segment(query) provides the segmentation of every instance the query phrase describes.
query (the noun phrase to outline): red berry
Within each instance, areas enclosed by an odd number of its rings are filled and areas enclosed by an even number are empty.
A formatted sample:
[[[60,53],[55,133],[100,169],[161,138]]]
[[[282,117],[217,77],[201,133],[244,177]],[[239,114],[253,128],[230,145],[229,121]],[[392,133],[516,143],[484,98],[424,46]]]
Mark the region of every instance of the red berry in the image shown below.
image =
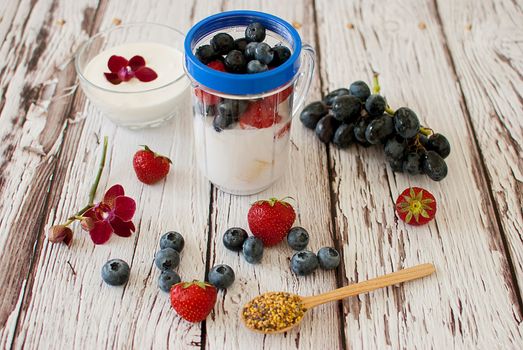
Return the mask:
[[[208,63],[207,66],[215,70],[222,71],[220,72],[225,72],[225,66],[223,62],[219,60],[215,60]]]
[[[166,157],[153,152],[148,146],[144,146],[144,149],[136,152],[133,158],[133,166],[138,179],[145,184],[153,184],[163,179],[168,173],[170,168],[171,160]]]
[[[200,281],[194,281],[192,282],[181,282],[173,286],[170,291],[171,304],[175,311],[184,319],[190,322],[199,322],[205,319],[213,309],[217,298],[217,289],[210,284]]]
[[[239,119],[240,127],[244,129],[251,128],[255,128],[259,129],[271,127],[272,125],[281,121],[282,117],[276,112],[275,108],[275,104],[265,99],[261,100],[250,102],[248,106]]]
[[[408,224],[417,226],[426,224],[432,220],[436,213],[436,201],[433,195],[426,190],[418,187],[411,187],[403,191],[401,195],[397,198],[396,205],[396,210],[400,219]]]
[[[272,199],[259,201],[252,205],[248,213],[248,224],[253,235],[261,240],[265,246],[272,246],[277,244],[283,240],[295,221],[296,215],[292,205],[287,202],[274,198],[270,198]]]

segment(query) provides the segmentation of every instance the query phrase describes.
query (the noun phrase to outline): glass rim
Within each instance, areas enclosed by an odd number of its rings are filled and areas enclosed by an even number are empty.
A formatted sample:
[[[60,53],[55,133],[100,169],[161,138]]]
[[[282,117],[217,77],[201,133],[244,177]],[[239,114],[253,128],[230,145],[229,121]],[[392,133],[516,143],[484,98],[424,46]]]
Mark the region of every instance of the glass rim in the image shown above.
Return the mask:
[[[175,83],[182,80],[187,75],[184,68],[181,75],[175,79],[168,82],[158,87],[143,90],[131,91],[119,91],[110,89],[96,84],[89,80],[83,73],[79,66],[79,59],[89,45],[95,40],[104,35],[106,35],[118,30],[130,27],[146,26],[161,27],[169,30],[178,35],[180,35],[182,44],[185,36],[183,32],[173,27],[164,24],[151,22],[133,22],[113,27],[97,33],[81,44],[74,55],[75,69],[76,73],[80,80],[97,89],[115,94],[137,94],[160,90],[174,84]],[[183,55],[182,51],[179,52]],[[182,67],[184,66],[182,61]]]

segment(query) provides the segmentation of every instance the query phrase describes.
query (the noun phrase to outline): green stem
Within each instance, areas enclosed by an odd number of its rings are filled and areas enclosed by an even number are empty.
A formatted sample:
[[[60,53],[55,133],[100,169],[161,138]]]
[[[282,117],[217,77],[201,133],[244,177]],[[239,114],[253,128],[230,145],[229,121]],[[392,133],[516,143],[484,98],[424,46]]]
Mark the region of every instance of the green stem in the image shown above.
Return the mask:
[[[88,205],[92,206],[94,202],[94,199],[99,183],[105,164],[107,149],[108,142],[108,138],[109,137],[105,136],[103,142],[103,148],[102,157],[100,161],[98,172],[94,182],[92,185],[89,195],[89,198]]]
[[[420,131],[419,132],[424,135],[427,136],[431,136],[429,135],[433,134],[433,130],[429,128],[424,127],[420,127]]]
[[[395,111],[389,106],[387,105],[386,109],[385,110],[386,113],[392,116],[393,114],[394,116]]]
[[[378,79],[379,73],[374,71],[373,72],[373,93],[378,95],[381,89],[381,88],[379,84],[379,77]]]
[[[98,171],[95,180],[92,185],[90,190],[89,197],[89,201],[87,205],[71,216],[67,220],[63,225],[68,226],[76,220],[80,220],[82,215],[88,210],[94,206],[94,200],[100,180],[105,164],[108,142],[108,138],[109,137],[105,136],[103,142],[103,147],[102,156],[99,165]]]

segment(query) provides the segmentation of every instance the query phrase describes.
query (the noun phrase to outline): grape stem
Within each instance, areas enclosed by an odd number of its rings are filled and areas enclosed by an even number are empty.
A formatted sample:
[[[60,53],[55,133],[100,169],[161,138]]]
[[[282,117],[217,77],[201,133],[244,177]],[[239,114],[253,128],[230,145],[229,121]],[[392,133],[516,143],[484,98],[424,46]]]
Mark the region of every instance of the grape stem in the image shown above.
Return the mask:
[[[392,116],[393,116],[395,112],[388,104],[385,110],[386,113]]]
[[[434,133],[432,129],[424,127],[420,127],[420,131],[419,132],[424,135],[427,136],[429,136],[433,134]]]
[[[381,89],[381,88],[379,84],[379,73],[373,70],[373,93],[378,95]]]

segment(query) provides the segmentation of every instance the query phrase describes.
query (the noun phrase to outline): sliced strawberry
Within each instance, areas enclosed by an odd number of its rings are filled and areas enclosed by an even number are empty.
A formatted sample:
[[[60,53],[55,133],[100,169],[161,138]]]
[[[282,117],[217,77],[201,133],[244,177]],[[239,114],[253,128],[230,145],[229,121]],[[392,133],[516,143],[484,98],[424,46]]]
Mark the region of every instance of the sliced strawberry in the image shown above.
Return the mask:
[[[293,86],[292,85],[274,95],[267,96],[267,97],[263,99],[266,101],[267,105],[274,105],[274,106],[283,102],[284,101],[292,94],[293,90]]]
[[[401,195],[397,198],[396,205],[396,210],[400,219],[408,224],[416,226],[423,225],[431,221],[434,217],[436,213],[436,201],[433,195],[426,190],[418,187],[411,187],[403,191]]]
[[[251,128],[255,128],[259,129],[271,127],[272,125],[281,121],[282,117],[276,112],[274,104],[269,103],[264,99],[250,102],[248,106],[244,112],[240,117],[239,121],[241,129]]]
[[[222,71],[220,72],[225,72],[225,67],[223,62],[219,60],[215,60],[208,63],[207,66],[215,70]]]
[[[291,126],[291,122],[290,121],[284,125],[281,129],[277,131],[275,135],[275,139],[279,139],[286,135],[290,130]]]
[[[207,105],[215,105],[219,103],[220,101],[220,97],[214,95],[208,92],[202,90],[198,88],[197,87],[194,91],[194,93],[201,103],[202,102]],[[225,72],[225,67],[222,61],[219,60],[215,60],[208,63],[207,66],[213,69],[218,71]]]

